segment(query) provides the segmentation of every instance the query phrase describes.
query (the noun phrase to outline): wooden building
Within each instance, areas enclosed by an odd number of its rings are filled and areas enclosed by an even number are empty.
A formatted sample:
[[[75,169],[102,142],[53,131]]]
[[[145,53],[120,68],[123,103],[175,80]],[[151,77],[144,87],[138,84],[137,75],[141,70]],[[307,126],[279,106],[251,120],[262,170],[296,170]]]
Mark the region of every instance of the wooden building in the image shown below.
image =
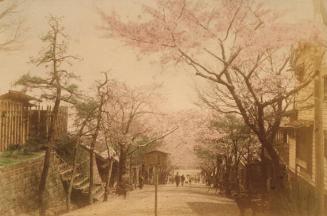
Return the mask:
[[[144,156],[143,163],[141,168],[145,183],[149,184],[153,184],[154,183],[154,179],[155,169],[157,169],[158,174],[158,178],[159,184],[163,184],[167,183],[169,172],[169,153],[157,150],[152,150],[154,151],[147,152]]]
[[[317,121],[317,113],[322,111],[322,123],[323,121],[322,129],[324,133],[323,135],[325,142],[321,144],[325,146],[324,155],[324,182],[325,194],[327,194],[327,147],[327,71],[326,58],[320,62],[318,56],[322,54],[323,50],[318,46],[310,44],[302,44],[300,48],[304,51],[298,62],[301,67],[296,72],[296,78],[301,82],[302,77],[306,75],[309,71],[307,70],[320,71],[322,78],[323,78],[320,83],[321,87],[317,87],[317,82],[312,81],[311,83],[295,95],[294,102],[292,109],[288,111],[282,121],[280,129],[275,142],[275,146],[278,150],[289,171],[290,176],[295,176],[303,180],[313,187],[317,187],[317,173],[322,168],[317,165],[317,131],[321,129]],[[322,87],[324,90],[323,95],[319,98],[317,98],[317,89]],[[321,109],[317,110],[317,99],[322,101],[322,105]]]
[[[0,96],[0,152],[5,150],[14,145],[18,146],[26,144],[27,141],[31,139],[46,139],[47,137],[50,123],[52,107],[48,106],[44,107],[40,105],[40,100],[17,91],[10,91]],[[60,110],[56,127],[56,131],[55,136],[59,137],[67,132],[68,118],[68,111],[66,107],[60,107]]]

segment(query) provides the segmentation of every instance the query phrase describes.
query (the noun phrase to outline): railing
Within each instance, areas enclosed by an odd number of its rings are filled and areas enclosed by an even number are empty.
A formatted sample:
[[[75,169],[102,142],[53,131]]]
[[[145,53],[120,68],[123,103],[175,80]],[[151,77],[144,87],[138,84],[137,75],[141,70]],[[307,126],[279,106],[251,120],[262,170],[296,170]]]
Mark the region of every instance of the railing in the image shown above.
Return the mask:
[[[72,168],[73,166],[74,165],[70,163],[64,159],[55,151],[53,151],[53,156],[55,160],[56,158],[59,162],[59,164],[64,164]],[[82,167],[85,163],[89,163],[89,159],[87,159],[81,162],[77,163],[76,162],[75,168],[76,166],[76,170],[75,173],[82,173],[83,175]],[[56,169],[59,173],[60,169],[59,171],[59,167],[57,164]]]

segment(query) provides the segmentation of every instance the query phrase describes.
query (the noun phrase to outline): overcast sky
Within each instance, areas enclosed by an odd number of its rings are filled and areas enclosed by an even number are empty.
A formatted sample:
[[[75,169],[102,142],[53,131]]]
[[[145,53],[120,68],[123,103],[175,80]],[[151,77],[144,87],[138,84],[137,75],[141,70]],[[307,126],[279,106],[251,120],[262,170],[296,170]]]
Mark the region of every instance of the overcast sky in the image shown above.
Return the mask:
[[[167,108],[174,110],[191,107],[196,97],[194,93],[193,86],[196,79],[188,72],[188,67],[172,68],[162,68],[159,64],[155,62],[155,58],[145,57],[140,58],[135,50],[131,50],[115,40],[102,38],[103,33],[96,28],[101,24],[101,20],[97,12],[97,7],[109,12],[114,9],[123,16],[132,17],[139,12],[139,8],[141,3],[151,2],[151,0],[23,0],[19,7],[19,11],[16,16],[24,20],[23,45],[18,51],[7,53],[0,53],[0,72],[1,76],[0,85],[0,93],[3,93],[11,88],[14,81],[23,74],[34,69],[32,65],[27,63],[30,56],[35,56],[43,44],[39,41],[39,37],[47,31],[47,16],[52,15],[64,17],[64,25],[68,34],[71,39],[70,43],[71,53],[81,56],[84,60],[80,62],[76,62],[73,67],[73,71],[81,76],[83,88],[88,88],[92,85],[94,80],[101,78],[100,72],[111,69],[111,73],[112,77],[126,82],[130,85],[136,85],[149,84],[154,82],[163,83],[163,88],[162,92],[168,98]],[[312,18],[312,0],[263,0],[273,7],[289,9],[289,19],[294,20]]]

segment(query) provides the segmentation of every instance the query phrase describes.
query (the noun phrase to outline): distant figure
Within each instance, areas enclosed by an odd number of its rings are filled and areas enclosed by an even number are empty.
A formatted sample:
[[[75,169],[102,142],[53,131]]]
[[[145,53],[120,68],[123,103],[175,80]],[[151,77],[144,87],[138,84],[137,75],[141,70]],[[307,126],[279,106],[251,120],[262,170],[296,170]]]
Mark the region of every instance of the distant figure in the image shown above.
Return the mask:
[[[181,177],[177,171],[177,175],[176,173],[175,178],[176,187],[178,187],[180,183],[181,179]]]
[[[123,195],[125,200],[127,197],[127,193],[129,185],[129,179],[127,174],[123,174],[122,177],[120,184],[118,186],[122,195]]]
[[[185,181],[185,176],[183,174],[181,177],[181,186],[183,186]]]
[[[142,189],[143,189],[144,183],[144,178],[141,174],[139,177],[139,188]]]

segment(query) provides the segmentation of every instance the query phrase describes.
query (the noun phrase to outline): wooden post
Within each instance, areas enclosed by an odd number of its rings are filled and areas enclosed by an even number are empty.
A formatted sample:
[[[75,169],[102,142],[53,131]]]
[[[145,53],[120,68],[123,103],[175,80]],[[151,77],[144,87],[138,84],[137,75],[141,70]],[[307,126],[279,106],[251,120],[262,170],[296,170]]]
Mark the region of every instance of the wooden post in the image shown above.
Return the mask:
[[[158,171],[160,166],[159,155],[157,155],[155,164],[154,169],[154,177],[155,193],[155,216],[157,216],[158,200]]]
[[[40,124],[41,120],[40,122],[40,117],[41,113],[39,112],[41,112],[41,108],[40,103],[37,108],[37,124],[36,135],[39,139],[40,137],[40,131],[41,129]]]
[[[26,127],[26,121],[27,123],[26,118],[27,117],[26,114],[27,114],[26,111],[26,107],[24,106],[22,106],[22,118],[21,122],[22,126],[22,135],[21,140],[22,138],[22,142],[25,146],[26,142],[25,138],[26,134],[26,129],[25,131]]]
[[[11,127],[11,107],[9,102],[7,100],[7,123],[6,127],[7,133],[6,148],[7,149],[10,143]]]
[[[8,136],[9,134],[9,139],[8,146],[12,144],[12,140],[13,134],[12,135],[13,129],[12,131],[13,125],[12,127],[13,123],[13,114],[12,109],[13,111],[13,106],[11,102],[8,103],[9,109],[9,132]]]
[[[14,108],[15,106],[14,113],[14,129],[13,127],[14,133],[14,139],[13,144],[17,145],[18,143],[19,145],[18,139],[19,131],[18,120],[19,104],[17,103],[15,103]]]
[[[17,129],[16,142],[20,145],[22,145],[21,140],[21,138],[20,140],[22,132],[21,129],[21,106],[20,102],[17,106]]]
[[[315,115],[314,113],[315,121],[315,146],[316,168],[316,188],[318,196],[318,202],[319,216],[324,216],[324,204],[325,206],[324,199],[324,145],[323,122],[323,115],[322,111],[323,107],[323,90],[322,81],[321,83],[322,77],[321,72],[319,72],[319,74],[315,80]]]
[[[8,146],[12,144],[13,138],[13,105],[10,101],[9,104],[9,141]]]
[[[13,144],[15,144],[15,105],[16,105],[15,103],[11,103],[11,144],[10,142],[11,146]]]
[[[0,151],[3,151],[3,141],[2,143],[3,138],[3,134],[2,127],[3,129],[2,124],[3,124],[2,120],[3,110],[2,102],[0,99]]]
[[[135,170],[136,180],[136,184],[135,182],[136,186],[136,187],[140,184],[139,180],[140,170],[139,166],[136,166],[136,172]]]
[[[31,108],[29,105],[27,108],[26,119],[27,117],[26,122],[26,128],[25,141],[25,143],[27,139],[28,141],[30,137],[30,120]]]
[[[23,120],[24,112],[24,106],[22,103],[20,106],[20,114],[19,118],[20,126],[20,130],[19,141],[21,145],[24,145],[25,144],[23,140],[24,134]]]
[[[49,106],[47,106],[46,110],[45,125],[46,139],[48,139],[49,125],[50,121],[49,119],[51,112],[51,107]]]
[[[4,121],[3,124],[4,135],[3,136],[3,149],[5,150],[7,145],[8,135],[8,103],[6,102],[4,102],[4,108],[5,112],[3,120]]]
[[[155,178],[154,176],[155,193],[155,216],[157,216],[157,212],[158,196],[158,179],[157,170],[157,166],[155,166],[154,169],[154,174]]]

